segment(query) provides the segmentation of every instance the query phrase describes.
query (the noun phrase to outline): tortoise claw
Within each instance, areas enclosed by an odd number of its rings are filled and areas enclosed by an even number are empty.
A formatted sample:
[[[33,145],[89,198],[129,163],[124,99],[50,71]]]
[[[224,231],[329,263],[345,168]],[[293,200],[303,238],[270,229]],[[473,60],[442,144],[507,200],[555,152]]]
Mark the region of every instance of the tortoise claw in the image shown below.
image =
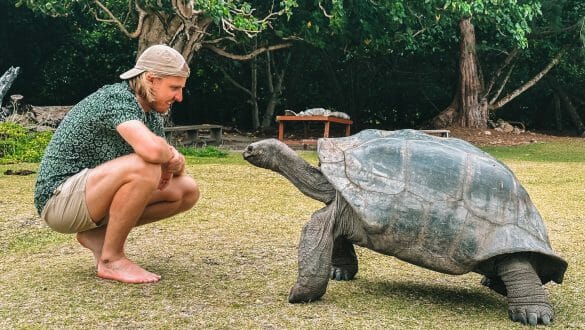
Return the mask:
[[[331,269],[330,274],[330,278],[334,280],[341,281],[348,281],[353,280],[356,272],[350,269],[347,269],[342,267],[332,266]]]
[[[553,312],[551,307],[547,305],[541,306],[530,306],[513,308],[508,311],[509,316],[512,321],[534,326],[540,324],[546,325],[550,325],[553,319]]]

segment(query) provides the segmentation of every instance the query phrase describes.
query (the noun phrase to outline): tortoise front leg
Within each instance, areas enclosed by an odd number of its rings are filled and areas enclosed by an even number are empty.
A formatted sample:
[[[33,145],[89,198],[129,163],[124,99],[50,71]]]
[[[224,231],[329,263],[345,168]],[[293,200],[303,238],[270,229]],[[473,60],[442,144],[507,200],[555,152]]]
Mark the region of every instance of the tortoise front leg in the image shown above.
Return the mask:
[[[308,302],[317,300],[325,293],[329,279],[333,246],[333,227],[334,219],[331,204],[313,214],[310,220],[304,227],[301,236],[298,255],[299,261],[299,275],[296,283],[290,291],[289,298],[290,303]]]
[[[331,279],[340,281],[343,280],[347,281],[353,279],[358,271],[358,260],[352,242],[343,236],[340,236],[335,239],[333,247],[332,263],[330,275]]]
[[[541,280],[530,263],[525,257],[519,256],[511,256],[504,259],[497,264],[497,271],[498,275],[505,284],[509,303],[508,310],[509,315],[512,321],[533,325],[540,323],[547,325],[554,319],[554,312],[549,302],[547,295],[542,286]]]

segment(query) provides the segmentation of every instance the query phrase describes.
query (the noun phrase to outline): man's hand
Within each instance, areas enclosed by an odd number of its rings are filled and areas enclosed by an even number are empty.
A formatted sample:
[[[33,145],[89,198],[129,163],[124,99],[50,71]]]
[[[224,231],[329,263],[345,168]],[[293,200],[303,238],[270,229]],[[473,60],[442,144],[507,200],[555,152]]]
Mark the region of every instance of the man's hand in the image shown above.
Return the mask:
[[[185,160],[184,156],[179,153],[174,147],[170,146],[169,147],[171,153],[171,157],[169,161],[167,163],[163,164],[163,171],[166,168],[167,171],[171,172],[171,174],[176,175],[180,175],[182,174],[184,170]]]
[[[182,175],[184,171],[185,160],[184,156],[179,153],[173,146],[169,146],[171,157],[169,161],[161,165],[161,177],[158,188],[160,191],[166,188],[173,177],[174,176]]]
[[[163,165],[162,170],[161,179],[160,179],[158,187],[159,190],[164,190],[169,184],[173,176],[173,173],[166,170],[165,171],[165,167]]]

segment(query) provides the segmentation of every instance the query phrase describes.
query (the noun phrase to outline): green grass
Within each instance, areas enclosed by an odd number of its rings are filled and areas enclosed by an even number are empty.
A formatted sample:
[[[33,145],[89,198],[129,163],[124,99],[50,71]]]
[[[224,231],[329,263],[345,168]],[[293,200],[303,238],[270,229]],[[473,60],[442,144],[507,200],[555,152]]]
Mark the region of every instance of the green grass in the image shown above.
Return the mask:
[[[502,147],[486,147],[482,149],[495,157],[509,161],[522,161],[545,162],[585,162],[585,139],[580,139],[568,139],[565,141],[557,141],[544,143],[542,142],[516,146]]]
[[[8,176],[1,174],[8,169],[37,169],[38,163],[23,163],[0,166],[0,329],[115,329],[284,329],[527,329],[508,320],[505,299],[479,285],[480,275],[449,276],[424,269],[357,247],[360,269],[356,280],[348,282],[330,282],[327,292],[320,301],[307,304],[288,304],[288,291],[296,279],[298,238],[304,223],[321,204],[306,197],[278,174],[247,165],[236,152],[221,158],[188,156],[188,172],[200,183],[202,198],[194,209],[170,219],[136,229],[130,235],[127,245],[127,255],[146,268],[162,275],[162,282],[151,285],[127,285],[97,279],[91,254],[77,244],[73,235],[63,235],[49,230],[36,215],[32,201],[35,176]],[[545,219],[552,245],[570,264],[563,284],[546,286],[556,313],[556,319],[551,329],[585,329],[585,317],[582,306],[585,299],[585,247],[582,242],[585,231],[585,218],[582,209],[585,204],[585,163],[564,155],[574,152],[584,154],[580,140],[573,144],[542,144],[509,148],[490,148],[489,151],[513,169]],[[302,152],[303,157],[316,164],[315,152]],[[533,153],[529,160],[519,154]]]

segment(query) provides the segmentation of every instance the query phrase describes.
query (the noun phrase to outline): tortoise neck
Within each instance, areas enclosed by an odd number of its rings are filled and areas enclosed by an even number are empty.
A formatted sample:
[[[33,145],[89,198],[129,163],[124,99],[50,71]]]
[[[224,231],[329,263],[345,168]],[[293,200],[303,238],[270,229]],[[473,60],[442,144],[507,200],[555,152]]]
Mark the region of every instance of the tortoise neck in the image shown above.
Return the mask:
[[[278,162],[278,167],[276,171],[285,177],[303,193],[307,196],[315,199],[327,204],[331,202],[335,196],[335,189],[318,168],[311,165],[291,149],[281,154],[282,158]]]

